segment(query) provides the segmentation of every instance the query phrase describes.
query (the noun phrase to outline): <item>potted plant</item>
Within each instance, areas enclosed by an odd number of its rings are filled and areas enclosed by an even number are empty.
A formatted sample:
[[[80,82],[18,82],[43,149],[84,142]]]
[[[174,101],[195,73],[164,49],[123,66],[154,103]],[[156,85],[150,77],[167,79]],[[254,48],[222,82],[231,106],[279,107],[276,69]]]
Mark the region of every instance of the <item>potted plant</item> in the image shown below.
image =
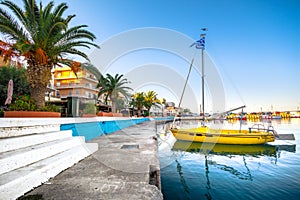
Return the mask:
[[[84,106],[86,107],[83,109],[83,115],[81,116],[86,117],[95,117],[96,115],[96,105],[95,107],[94,103],[88,103]]]
[[[38,109],[33,99],[28,95],[23,95],[25,96],[21,96],[14,101],[9,107],[9,111],[5,111],[4,113],[4,117],[8,118],[12,118],[34,117],[32,118],[41,117],[60,117],[61,113],[59,111],[59,107],[50,104],[42,107]]]
[[[1,9],[1,28],[0,47],[1,55],[7,60],[18,60],[27,61],[26,72],[26,77],[28,81],[31,96],[35,101],[37,107],[40,108],[45,105],[45,94],[47,90],[47,86],[51,78],[51,71],[54,66],[69,66],[76,75],[82,63],[70,58],[75,55],[89,61],[88,56],[81,48],[88,48],[93,47],[100,48],[94,41],[96,38],[94,34],[86,29],[87,25],[81,25],[71,26],[71,22],[76,15],[65,15],[68,8],[67,4],[61,3],[57,6],[54,5],[54,0],[45,5],[34,0],[27,1],[23,0],[23,4],[17,4],[10,0],[5,1],[1,1],[1,6],[6,7]],[[2,13],[3,9],[8,12]]]

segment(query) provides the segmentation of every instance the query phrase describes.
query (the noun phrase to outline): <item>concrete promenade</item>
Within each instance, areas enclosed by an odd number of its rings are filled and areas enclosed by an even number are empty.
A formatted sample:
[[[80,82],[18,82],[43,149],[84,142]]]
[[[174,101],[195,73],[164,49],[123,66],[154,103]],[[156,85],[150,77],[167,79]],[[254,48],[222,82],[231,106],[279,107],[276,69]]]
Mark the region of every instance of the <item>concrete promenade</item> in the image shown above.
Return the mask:
[[[98,151],[58,175],[52,179],[23,196],[19,199],[30,197],[40,199],[53,199],[57,200],[74,199],[125,200],[151,200],[159,200],[163,198],[160,188],[160,172],[157,146],[155,122],[151,121],[126,128],[111,134],[102,136],[88,142],[98,143]]]

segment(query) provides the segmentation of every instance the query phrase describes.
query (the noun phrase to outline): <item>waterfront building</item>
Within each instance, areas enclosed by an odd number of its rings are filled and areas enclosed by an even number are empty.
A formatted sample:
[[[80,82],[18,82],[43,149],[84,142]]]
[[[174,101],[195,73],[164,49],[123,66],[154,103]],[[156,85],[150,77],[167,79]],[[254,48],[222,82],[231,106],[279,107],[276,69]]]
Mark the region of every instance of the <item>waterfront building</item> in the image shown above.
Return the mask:
[[[53,71],[53,85],[56,90],[56,97],[60,97],[61,99],[65,99],[69,97],[77,97],[81,99],[85,102],[95,101],[97,98],[98,93],[98,89],[96,87],[98,83],[98,81],[94,74],[85,69],[80,69],[77,73],[77,77],[76,75],[71,69],[70,67],[58,67],[60,68],[55,68]]]
[[[98,81],[95,75],[87,70],[82,68],[75,74],[70,67],[58,67],[52,70],[52,80],[50,81],[49,88],[52,88],[49,95],[56,98],[60,98],[62,102],[68,102],[68,105],[65,105],[65,110],[64,114],[68,116],[80,116],[84,109],[87,104],[96,104],[98,97],[98,91],[97,87]]]
[[[181,108],[175,107],[175,103],[173,102],[166,102],[165,109],[166,116],[174,116],[178,114],[178,113],[182,113],[183,111],[183,109]]]

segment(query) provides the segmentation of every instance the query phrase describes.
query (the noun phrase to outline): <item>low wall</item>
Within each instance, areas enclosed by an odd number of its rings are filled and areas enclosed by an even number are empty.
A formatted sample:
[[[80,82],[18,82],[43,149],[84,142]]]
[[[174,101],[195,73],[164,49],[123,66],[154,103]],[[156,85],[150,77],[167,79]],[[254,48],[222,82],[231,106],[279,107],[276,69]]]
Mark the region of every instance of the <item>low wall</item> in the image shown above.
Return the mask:
[[[73,123],[61,124],[61,130],[72,130],[73,134],[73,136],[84,136],[86,141],[96,138],[102,135],[108,134],[122,129],[127,127],[141,123],[145,121],[149,121],[149,118],[117,118],[115,119],[111,117],[108,118],[110,119],[102,120],[103,118],[102,116],[99,120],[95,121],[88,122],[88,121],[81,122],[77,121]]]
[[[33,128],[34,130],[37,126],[45,129],[48,127],[53,128],[53,126],[60,126],[56,128],[59,130],[72,130],[73,136],[84,136],[86,141],[90,140],[105,134],[108,134],[127,127],[151,120],[170,120],[170,118],[147,118],[113,117],[94,117],[90,118],[0,118],[0,138],[3,138],[16,136],[25,135],[27,134],[26,130],[29,129],[28,134],[31,134]]]

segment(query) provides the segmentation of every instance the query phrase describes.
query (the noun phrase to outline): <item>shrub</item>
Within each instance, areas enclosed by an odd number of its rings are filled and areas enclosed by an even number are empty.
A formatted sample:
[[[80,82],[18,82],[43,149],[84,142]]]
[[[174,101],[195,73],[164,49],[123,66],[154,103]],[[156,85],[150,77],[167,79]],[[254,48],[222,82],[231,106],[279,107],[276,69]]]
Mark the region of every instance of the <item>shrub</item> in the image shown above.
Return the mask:
[[[83,111],[84,114],[96,114],[96,108],[94,103],[87,103],[85,106],[84,110]]]
[[[24,95],[28,95],[30,94],[29,90],[29,86],[26,77],[26,69],[22,68],[18,68],[10,66],[6,67],[0,67],[0,106],[3,106],[7,97],[7,93],[8,85],[9,80],[13,80],[13,86],[14,84],[13,91],[13,100],[14,100],[19,96]]]
[[[21,96],[14,101],[13,102],[9,107],[9,110],[14,111],[34,111],[36,110],[36,106],[34,100],[28,95],[23,95],[25,96]]]
[[[37,109],[40,111],[53,112],[60,112],[60,106],[57,106],[53,104],[49,104],[45,106],[40,108],[41,109]]]
[[[33,99],[28,95],[18,97],[15,101],[11,102],[13,103],[9,106],[9,110],[14,111],[37,111],[54,112],[60,112],[60,107],[53,104],[49,104],[39,109],[37,109],[37,107]]]

